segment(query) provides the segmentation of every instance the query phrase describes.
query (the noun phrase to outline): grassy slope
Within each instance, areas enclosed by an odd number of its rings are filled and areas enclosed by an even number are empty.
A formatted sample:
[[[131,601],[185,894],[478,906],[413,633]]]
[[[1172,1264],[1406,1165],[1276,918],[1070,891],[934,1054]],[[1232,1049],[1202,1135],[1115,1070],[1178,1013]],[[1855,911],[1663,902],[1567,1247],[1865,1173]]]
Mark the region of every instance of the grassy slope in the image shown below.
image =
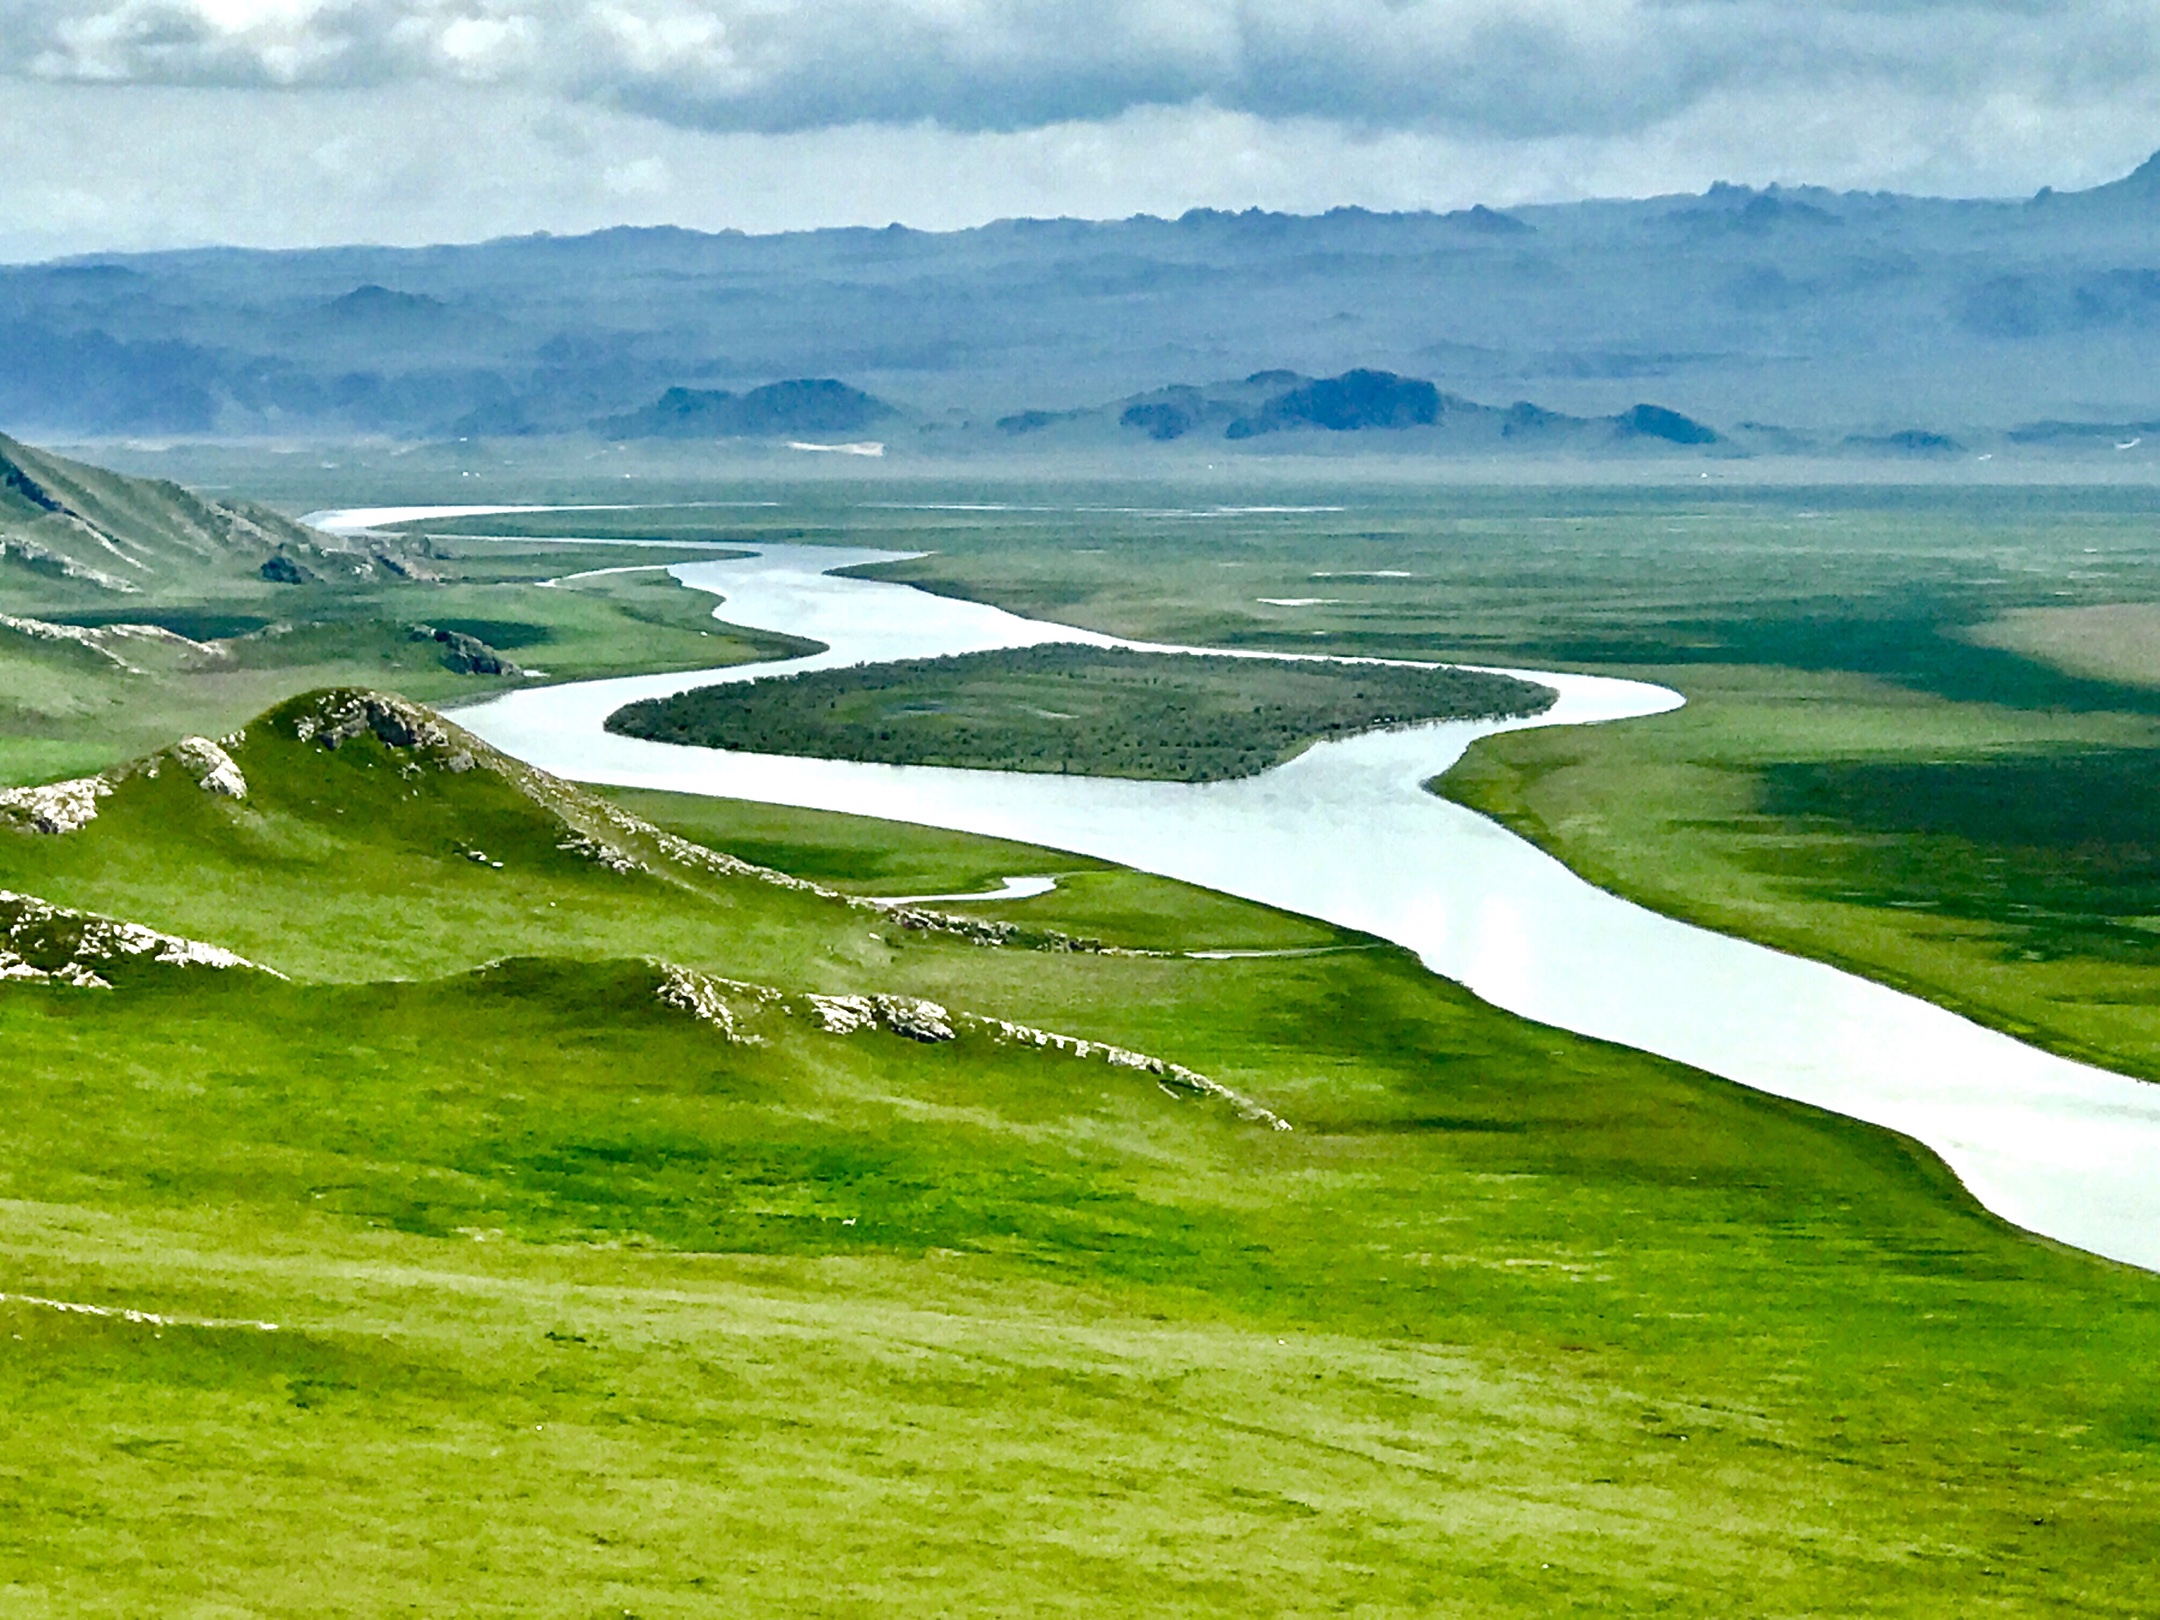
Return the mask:
[[[188,732],[220,736],[287,695],[333,684],[393,685],[427,702],[465,701],[525,680],[465,675],[444,667],[437,646],[412,640],[408,627],[424,623],[476,633],[549,680],[586,679],[666,669],[713,667],[787,655],[809,644],[727,625],[712,618],[716,599],[656,571],[585,578],[548,589],[537,581],[584,569],[622,567],[626,552],[614,547],[485,547],[476,542],[433,561],[446,577],[442,583],[384,583],[331,590],[247,585],[216,595],[178,593],[159,603],[133,603],[100,616],[167,624],[191,636],[228,635],[207,651],[137,640],[119,647],[135,673],[92,651],[0,631],[0,786],[101,770]],[[709,549],[658,554],[678,560],[715,554]],[[35,611],[1,598],[0,611]]]
[[[2079,906],[2079,889],[2034,871],[2040,906],[1944,904],[1976,867],[1996,874],[1988,888],[2032,864],[2029,852],[1951,839],[1880,833],[1834,820],[1765,814],[1765,777],[1808,765],[1843,770],[1876,762],[1940,770],[1947,764],[2150,745],[2149,729],[2127,717],[2016,712],[1945,702],[1855,676],[1701,667],[1676,674],[1691,701],[1678,713],[1620,726],[1521,733],[1482,740],[1438,785],[1446,795],[1496,818],[1598,883],[1670,914],[1846,966],[2073,1057],[2160,1080],[2160,953],[2120,945],[2120,931]],[[2067,947],[2034,934],[2042,917],[2075,925]]]
[[[40,590],[95,599],[158,592],[163,589],[226,586],[252,578],[262,561],[275,551],[288,549],[320,567],[324,538],[267,509],[245,502],[222,502],[197,495],[168,481],[135,478],[44,452],[0,435],[0,537],[22,541],[44,556],[40,567],[27,567],[20,557],[0,568],[0,588]],[[62,560],[76,571],[61,573]],[[113,585],[92,583],[101,576]]]
[[[0,1303],[0,1587],[10,1613],[888,1613],[1460,1613],[2139,1612],[2150,1591],[2160,1446],[2142,1376],[2160,1345],[2160,1282],[2029,1241],[1973,1209],[1930,1159],[1881,1134],[1496,1014],[1395,951],[1225,962],[992,950],[896,932],[833,902],[751,881],[620,875],[556,849],[561,828],[491,772],[411,775],[371,741],[326,756],[260,724],[238,752],[255,791],[245,806],[205,796],[172,770],[128,782],[81,834],[0,839],[0,883],[218,938],[299,975],[81,993],[0,986],[8,1155],[0,1177],[0,1290],[201,1317],[277,1321],[280,1331],[135,1323]],[[964,1041],[938,1047],[782,1026],[748,1049],[654,1003],[646,952],[788,985],[909,991],[1142,1046],[1242,1085],[1298,1123],[1274,1134],[1107,1068]],[[739,830],[832,867],[882,840],[926,888],[1061,857],[760,809]],[[1155,927],[1201,946],[1290,926],[1252,908],[1160,885]],[[717,836],[730,807],[674,805]]]

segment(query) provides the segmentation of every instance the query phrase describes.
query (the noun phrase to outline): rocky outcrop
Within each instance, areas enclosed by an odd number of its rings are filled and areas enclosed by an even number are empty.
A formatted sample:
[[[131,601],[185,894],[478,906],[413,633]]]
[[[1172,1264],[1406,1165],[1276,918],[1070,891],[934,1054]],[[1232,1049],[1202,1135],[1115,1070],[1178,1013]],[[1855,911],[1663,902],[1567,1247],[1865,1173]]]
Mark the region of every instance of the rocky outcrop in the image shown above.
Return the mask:
[[[442,663],[456,673],[492,676],[518,676],[522,674],[520,666],[504,658],[485,642],[468,634],[427,625],[414,625],[409,633],[413,640],[434,642],[442,647]]]
[[[662,975],[655,997],[662,1003],[715,1027],[731,1044],[760,1045],[761,1037],[743,1031],[732,1001],[748,1001],[753,1008],[785,1000],[779,991],[766,987],[712,976],[674,964],[656,963]]]
[[[18,537],[0,538],[0,561],[12,561],[46,577],[74,580],[119,594],[134,594],[140,589],[134,583],[99,569],[81,563],[55,550]]]
[[[646,872],[650,870],[645,864],[610,844],[583,834],[576,834],[555,846],[561,851],[578,855],[619,874]]]
[[[238,800],[245,800],[248,792],[245,779],[237,764],[220,744],[204,737],[193,736],[182,739],[172,750],[174,757],[195,779],[203,791]]]
[[[806,998],[826,1033],[844,1035],[877,1027],[928,1044],[950,1041],[956,1038],[949,1011],[938,1003],[917,998],[891,995],[811,995]]]
[[[343,691],[327,693],[293,718],[294,734],[302,742],[315,741],[334,751],[345,742],[369,733],[388,746],[403,749],[442,750],[450,746],[451,734],[442,721],[426,709],[401,698],[375,692]]]
[[[747,1019],[767,1008],[787,1017],[803,1016],[825,1034],[840,1037],[882,1031],[925,1044],[940,1044],[974,1038],[1039,1050],[1150,1076],[1168,1096],[1209,1098],[1229,1104],[1242,1119],[1282,1132],[1294,1128],[1281,1116],[1222,1083],[1182,1065],[1108,1043],[1071,1036],[1001,1019],[955,1012],[932,1000],[896,994],[809,994],[794,998],[775,988],[716,978],[671,964],[656,961],[661,977],[655,992],[657,1000],[716,1028],[732,1044],[761,1044],[761,1038],[746,1027]]]
[[[246,779],[225,745],[237,745],[243,734],[236,734],[222,744],[200,736],[185,738],[166,753],[109,774],[29,787],[0,790],[0,825],[38,834],[61,835],[76,832],[98,817],[98,801],[112,795],[118,782],[137,772],[152,779],[159,775],[162,763],[171,758],[204,792],[243,801],[248,793]]]
[[[0,824],[12,825],[18,829],[41,834],[60,835],[77,831],[97,817],[97,801],[112,794],[112,784],[102,776],[77,779],[33,787],[0,790]]]
[[[154,624],[117,624],[88,627],[0,613],[0,629],[38,641],[72,644],[104,658],[129,674],[147,673],[131,661],[126,654],[130,643],[175,643],[182,651],[214,657],[223,656],[222,650],[193,640]]]
[[[179,968],[240,969],[277,974],[224,948],[156,931],[143,925],[57,906],[36,897],[0,890],[0,981],[47,981],[82,988],[111,988],[100,969],[130,959]]]
[[[1138,1070],[1152,1075],[1168,1093],[1210,1096],[1227,1102],[1244,1118],[1282,1132],[1293,1128],[1286,1119],[1219,1082],[1181,1065],[1105,1043],[1089,1041],[1003,1020],[966,1019],[965,1024],[990,1032],[997,1040],[1053,1050],[1081,1060],[1098,1058],[1113,1067]]]

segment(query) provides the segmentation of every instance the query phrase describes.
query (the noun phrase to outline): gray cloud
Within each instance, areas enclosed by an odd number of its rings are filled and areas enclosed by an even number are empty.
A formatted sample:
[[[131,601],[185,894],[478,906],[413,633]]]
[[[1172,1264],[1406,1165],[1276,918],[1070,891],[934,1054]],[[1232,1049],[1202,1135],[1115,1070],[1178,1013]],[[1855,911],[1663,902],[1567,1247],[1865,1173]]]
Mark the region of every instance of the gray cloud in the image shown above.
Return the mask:
[[[1693,190],[1719,179],[1998,196],[2119,176],[2160,144],[2159,8],[2140,4],[1765,4],[1760,0],[1398,0],[1160,0],[824,0],[32,0],[0,0],[0,170],[10,177],[0,257],[218,242],[426,241],[637,222],[762,230],[893,221],[944,229],[1005,215],[1175,213],[1191,206],[1442,208]]]
[[[625,110],[691,130],[776,133],[875,123],[1003,133],[1115,118],[1139,108],[1198,106],[1272,119],[1321,119],[1355,130],[1415,130],[1516,140],[1629,135],[1653,129],[1713,100],[1814,91],[1839,104],[1864,105],[1868,95],[2000,104],[2004,117],[2049,117],[2152,83],[2160,66],[2155,8],[2138,0],[1982,4],[1972,0],[1847,0],[1797,6],[1789,0],[0,0],[11,72],[50,82],[322,88],[434,83],[487,85]]]

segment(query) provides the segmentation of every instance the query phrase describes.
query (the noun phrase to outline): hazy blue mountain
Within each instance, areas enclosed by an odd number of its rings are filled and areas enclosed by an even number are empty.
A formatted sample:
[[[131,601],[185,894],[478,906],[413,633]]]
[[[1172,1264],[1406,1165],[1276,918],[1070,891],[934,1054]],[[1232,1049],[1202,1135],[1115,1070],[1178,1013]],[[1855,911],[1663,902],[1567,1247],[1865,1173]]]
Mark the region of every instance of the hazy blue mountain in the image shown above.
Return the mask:
[[[1941,453],[1935,441],[2107,449],[2160,413],[2160,163],[2105,187],[2005,202],[1719,185],[1700,195],[1439,215],[1342,209],[1311,217],[1199,210],[1177,219],[1004,221],[969,231],[837,230],[766,236],[642,228],[421,249],[204,250],[0,267],[0,429],[53,436],[443,437],[653,431],[705,436],[859,433],[808,399],[765,392],[818,379],[896,410],[877,427],[896,454],[1097,432],[1134,447],[1223,440],[1232,421],[1250,421],[1249,449],[1328,443],[1326,419],[1410,414],[1400,442],[1533,444],[1571,436],[1733,453],[1812,447]],[[1432,389],[1365,399],[1354,385],[1288,399],[1310,380],[1385,373]],[[1655,414],[1611,430],[1570,425],[1626,417],[1645,402],[1715,434],[1714,442]],[[1513,418],[1455,421],[1458,399]],[[1276,372],[1293,383],[1221,384]]]
[[[1403,428],[1436,423],[1442,408],[1442,395],[1431,381],[1402,377],[1390,372],[1360,368],[1335,377],[1297,384],[1277,395],[1253,415],[1232,421],[1224,435],[1234,439],[1307,426],[1336,431]]]
[[[834,379],[793,379],[758,387],[740,395],[725,390],[667,389],[656,402],[637,411],[602,419],[592,424],[597,432],[613,438],[703,438],[858,433],[895,414],[890,405]]]
[[[1489,452],[1509,448],[1603,452],[1643,444],[1696,448],[1727,443],[1714,428],[1669,409],[1644,402],[1600,418],[1577,416],[1522,402],[1499,408],[1439,389],[1431,380],[1356,368],[1334,378],[1311,378],[1276,369],[1208,387],[1178,385],[1090,409],[1016,412],[996,424],[1003,434],[1042,446],[1082,449],[1140,437],[1160,443],[1183,439],[1242,441],[1266,435],[1364,436],[1394,449]]]

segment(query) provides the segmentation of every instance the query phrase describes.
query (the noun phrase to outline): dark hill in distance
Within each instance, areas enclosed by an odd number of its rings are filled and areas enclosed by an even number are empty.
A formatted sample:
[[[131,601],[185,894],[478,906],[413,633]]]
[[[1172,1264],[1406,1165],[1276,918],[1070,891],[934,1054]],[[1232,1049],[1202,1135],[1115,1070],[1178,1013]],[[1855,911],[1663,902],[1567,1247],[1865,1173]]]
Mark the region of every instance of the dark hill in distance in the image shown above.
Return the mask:
[[[328,312],[341,318],[371,322],[389,320],[429,319],[448,313],[448,306],[437,298],[395,291],[371,283],[356,288],[351,292],[329,301],[325,307]]]
[[[891,405],[834,379],[796,379],[760,386],[740,395],[726,391],[671,387],[644,409],[595,421],[593,430],[609,438],[687,438],[762,437],[795,434],[846,434],[860,432],[895,414]]]
[[[849,229],[760,236],[654,227],[420,249],[196,250],[0,268],[0,427],[22,435],[317,438],[625,434],[763,437],[862,433],[872,400],[895,407],[878,432],[896,455],[1005,443],[999,420],[1092,411],[1107,399],[1184,409],[1162,392],[1197,377],[1392,375],[1429,381],[1439,397],[1533,402],[1524,431],[1624,415],[1646,399],[1701,424],[1777,424],[1758,435],[1719,429],[1730,445],[1756,451],[1906,430],[2054,455],[2085,438],[2004,439],[2022,424],[2107,424],[2160,419],[2160,165],[2105,186],[2029,199],[1962,200],[1786,187],[1717,186],[1697,195],[1445,213],[1194,211],[1178,218],[1008,220],[957,232]],[[1382,407],[1316,396],[1282,405],[1290,423]],[[1146,410],[1135,443],[1175,438],[1173,415]],[[1253,417],[1260,451],[1281,447],[1275,418]],[[1640,422],[1635,444],[1686,442]],[[1246,417],[1285,390],[1254,389]],[[829,392],[772,398],[772,386]]]
[[[1694,449],[1725,445],[1728,439],[1711,426],[1663,406],[1641,402],[1611,416],[1585,417],[1554,411],[1523,400],[1501,409],[1441,390],[1430,380],[1358,368],[1336,377],[1312,379],[1283,369],[1258,372],[1239,381],[1202,387],[1178,385],[1100,407],[1064,411],[1028,410],[999,419],[998,430],[1010,438],[1075,448],[1111,441],[1109,426],[1162,444],[1195,436],[1211,443],[1295,434],[1383,435],[1433,451],[1511,448],[1592,452],[1643,444]]]
[[[1308,425],[1336,431],[1430,425],[1438,419],[1442,406],[1440,391],[1430,382],[1370,369],[1355,369],[1337,377],[1301,383],[1276,396],[1255,415],[1234,420],[1224,432],[1228,438],[1250,438],[1259,434]]]

